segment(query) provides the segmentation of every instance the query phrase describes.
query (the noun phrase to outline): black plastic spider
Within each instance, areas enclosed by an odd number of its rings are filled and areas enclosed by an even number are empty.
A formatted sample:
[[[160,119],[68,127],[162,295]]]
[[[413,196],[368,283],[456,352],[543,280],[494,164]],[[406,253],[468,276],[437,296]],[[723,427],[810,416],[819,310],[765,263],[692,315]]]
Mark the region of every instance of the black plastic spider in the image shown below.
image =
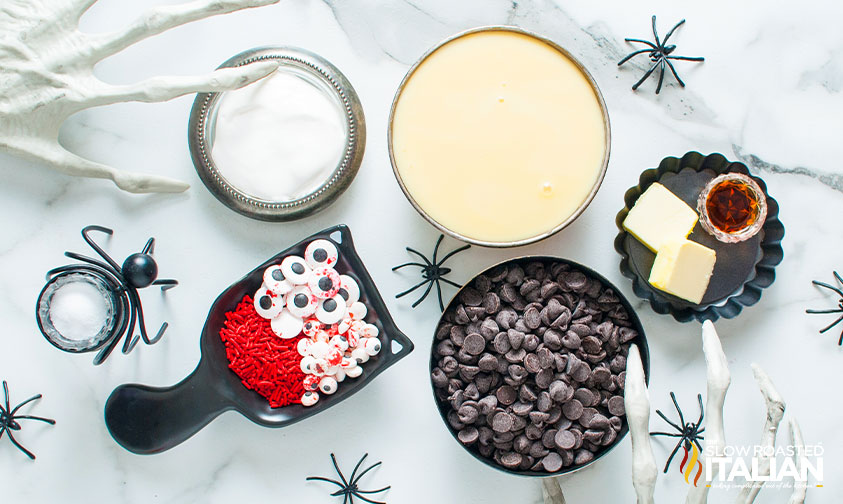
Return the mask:
[[[649,433],[653,436],[663,436],[680,438],[675,447],[668,458],[663,473],[667,473],[670,463],[677,452],[680,446],[684,446],[685,450],[690,450],[692,441],[700,451],[703,451],[699,441],[705,438],[701,435],[706,429],[700,429],[704,416],[704,411],[701,393],[697,395],[700,409],[700,415],[697,423],[685,422],[682,411],[679,406],[674,393],[670,392],[671,398],[679,415],[679,425],[668,419],[660,410],[656,410],[657,414],[671,426],[679,432],[677,433],[655,432]]]
[[[112,329],[105,338],[86,347],[69,347],[50,333],[56,331],[43,318],[40,309],[38,315],[38,321],[42,334],[53,344],[63,350],[73,352],[86,352],[101,349],[93,360],[94,365],[99,365],[105,360],[123,337],[127,333],[122,349],[123,354],[130,353],[141,339],[148,345],[156,344],[162,337],[168,325],[165,321],[154,337],[150,338],[147,333],[141,301],[137,290],[152,285],[160,285],[163,292],[179,284],[175,279],[157,279],[158,267],[153,257],[154,238],[149,239],[141,252],[128,256],[121,266],[93,241],[89,234],[92,230],[112,235],[113,230],[100,226],[90,225],[82,230],[83,238],[105,262],[72,252],[65,252],[65,256],[87,263],[67,265],[50,270],[47,274],[48,283],[41,292],[38,303],[39,308],[45,304],[43,298],[49,287],[59,279],[71,275],[81,275],[86,276],[102,286],[110,293],[115,319],[111,325]],[[140,335],[133,336],[136,322],[138,326]]]
[[[462,287],[458,284],[443,277],[452,271],[442,265],[452,256],[471,247],[470,245],[466,245],[450,252],[437,262],[437,257],[439,248],[445,235],[440,235],[434,249],[432,261],[428,260],[423,254],[409,247],[405,247],[407,251],[420,257],[425,263],[409,262],[392,268],[392,272],[407,266],[417,266],[422,268],[421,274],[424,280],[420,283],[407,290],[396,295],[396,298],[400,298],[414,291],[424,285],[429,284],[427,288],[420,298],[412,304],[413,308],[417,307],[430,293],[434,284],[436,285],[440,309],[444,311],[440,281],[443,281],[457,288]]]
[[[838,294],[840,298],[838,301],[838,308],[826,310],[816,310],[810,309],[806,310],[806,313],[811,314],[843,313],[843,290],[826,283],[815,280],[814,279],[813,284],[830,290]],[[824,333],[832,328],[843,320],[843,314],[832,323],[819,331],[821,334]],[[839,283],[843,286],[843,278],[836,271],[833,272],[834,276]],[[843,333],[842,331],[838,343],[839,346],[843,345]]]
[[[305,478],[308,481],[322,481],[332,483],[340,487],[341,489],[331,494],[331,496],[344,496],[343,504],[354,504],[354,496],[362,500],[371,504],[385,504],[385,502],[372,500],[360,494],[373,494],[388,491],[392,486],[385,487],[378,490],[360,490],[358,487],[359,480],[368,472],[382,464],[380,461],[369,467],[357,475],[357,471],[368,455],[368,453],[363,456],[357,464],[348,480],[344,476],[338,466],[335,455],[331,452],[331,458],[335,469],[341,481],[338,481],[323,477],[314,476]]]
[[[12,431],[21,431],[21,425],[17,422],[23,419],[36,420],[55,425],[55,420],[29,415],[15,415],[22,407],[31,402],[39,399],[43,396],[39,394],[30,398],[11,409],[9,392],[7,383],[4,379],[3,386],[5,401],[5,407],[0,404],[0,439],[6,432],[10,440],[15,446],[33,460],[36,458],[35,455],[22,446],[13,436]]]
[[[649,52],[649,57],[653,64],[640,80],[633,85],[631,89],[635,90],[654,72],[656,68],[660,68],[660,73],[658,85],[655,93],[658,94],[661,89],[665,72],[665,66],[668,66],[676,79],[681,86],[685,88],[685,84],[678,75],[675,68],[670,60],[704,61],[704,57],[693,57],[677,56],[671,55],[676,48],[676,45],[666,45],[668,40],[675,30],[685,22],[684,18],[670,30],[661,42],[659,38],[656,27],[656,16],[652,15],[652,27],[655,43],[640,39],[626,38],[625,42],[634,42],[646,44],[648,48],[636,51],[623,58],[618,64],[618,66],[622,65],[636,55]]]

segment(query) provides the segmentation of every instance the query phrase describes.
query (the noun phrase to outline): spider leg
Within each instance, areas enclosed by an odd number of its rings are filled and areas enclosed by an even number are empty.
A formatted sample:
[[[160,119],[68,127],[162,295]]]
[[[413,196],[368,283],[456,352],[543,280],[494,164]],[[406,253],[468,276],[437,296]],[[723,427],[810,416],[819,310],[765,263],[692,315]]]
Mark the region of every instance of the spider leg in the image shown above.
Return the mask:
[[[411,266],[417,266],[422,268],[426,268],[427,266],[423,264],[415,262],[409,262],[393,267],[391,271],[395,271],[404,267]]]
[[[430,293],[434,283],[433,281],[430,281],[427,288],[420,298],[410,306],[414,308],[418,306],[429,294]]]
[[[684,418],[681,410],[676,399],[675,394],[671,391],[670,395],[674,405],[679,415],[680,422],[678,423],[682,426],[686,425],[685,424]],[[679,429],[682,430],[684,429]]]
[[[11,432],[7,428],[7,433],[9,438],[13,444],[30,458],[30,459],[35,460],[35,455],[31,452],[22,446],[14,437]]]
[[[441,278],[437,278],[436,281],[436,294],[439,298],[439,311],[445,311],[445,305],[442,301],[442,284],[439,283],[439,280],[445,280]]]
[[[9,417],[14,417],[16,412],[22,408],[22,407],[31,402],[41,398],[42,396],[43,395],[39,394],[35,396],[34,396],[19,404],[13,409],[9,412]]]
[[[440,236],[437,240],[436,244],[434,248],[432,259],[431,263],[438,266],[440,263],[437,262],[438,251],[441,244],[444,238],[444,234],[440,234]]]
[[[669,55],[664,57],[671,59],[677,60],[692,61],[705,61],[704,57],[693,57],[677,56]]]
[[[842,315],[831,324],[824,328],[819,331],[821,334],[829,330],[836,325],[842,321],[843,321],[843,315]]]
[[[311,476],[313,477],[308,477],[307,476],[306,481],[320,481],[332,483],[341,487],[341,488],[345,488],[346,486],[337,481],[323,477]]]
[[[704,418],[704,407],[701,394],[698,394],[698,399],[700,410],[700,414],[699,419],[696,425],[697,425],[698,428],[701,424]]]
[[[377,463],[369,467],[359,474],[356,479],[353,480],[352,483],[353,484],[357,482],[367,473],[373,469],[381,465],[383,463],[381,462],[377,462]]]
[[[422,259],[427,266],[433,266],[433,265],[423,254],[416,250],[409,247],[405,247],[407,251],[416,255]]]
[[[629,60],[633,57],[639,54],[647,52],[652,52],[653,49],[646,48],[648,49],[644,49],[636,51],[628,55],[620,61],[618,62],[618,66],[620,66]]]
[[[133,289],[129,294],[134,297],[135,307],[136,305],[137,318],[140,335],[144,342],[148,345],[152,345],[158,342],[162,338],[164,333],[168,326],[167,322],[163,322],[157,333],[152,339],[148,337],[140,298],[136,290]]]
[[[122,353],[127,354],[131,352],[140,340],[139,336],[134,334],[134,330],[138,315],[137,306],[134,302],[134,298],[131,296],[131,292],[128,293],[130,300],[130,304],[129,304],[131,313],[128,331],[124,340],[122,351]]]
[[[684,438],[679,441],[673,450],[668,458],[665,466],[664,473],[667,473],[669,466],[672,461],[673,458],[682,444]]]
[[[436,265],[436,266],[440,266],[446,262],[449,258],[460,252],[468,249],[471,248],[471,245],[466,245],[452,251],[443,257]]]
[[[120,271],[120,267],[103,249],[98,246],[88,234],[89,232],[94,231],[102,232],[108,235],[113,235],[113,230],[101,226],[91,225],[83,228],[82,233],[84,239],[94,251],[98,254],[117,271]]]
[[[820,310],[808,309],[807,308],[806,313],[811,314],[822,314],[839,313],[843,312],[843,309],[839,308],[837,309]]]
[[[836,279],[842,284],[843,284],[843,277],[836,271],[834,271],[833,274]]]
[[[391,489],[391,485],[377,490],[371,490],[365,491],[361,490],[357,490],[356,493],[360,494],[358,493],[370,494],[383,492],[387,490]]]
[[[680,86],[685,87],[685,84],[679,76],[675,68],[672,63],[668,60],[665,60],[667,63],[672,73],[677,81],[680,85]]]
[[[340,477],[345,487],[349,487],[349,484],[340,470],[337,463],[335,455],[331,452],[331,457],[333,465],[336,471]]]
[[[650,435],[653,436],[658,436],[679,437],[683,437],[683,434],[679,433],[675,433],[657,432],[651,432]]]
[[[400,293],[395,296],[396,298],[400,298],[414,291],[425,284],[428,283],[432,282],[432,280],[425,279],[425,280],[407,290]]]
[[[686,22],[686,21],[687,20],[683,19],[677,23],[667,34],[664,38],[663,43],[663,44],[667,44],[668,40],[677,28]]]
[[[660,410],[656,410],[656,413],[664,420],[669,424],[676,429],[681,432],[683,431],[683,428],[677,425],[666,417]]]
[[[149,238],[149,239],[144,247],[141,252],[143,254],[150,254],[150,255],[154,253],[154,247],[155,241],[154,237]]]
[[[835,292],[841,296],[842,298],[843,296],[843,290],[840,289],[831,285],[820,281],[814,280],[812,283],[815,285],[829,289]],[[835,275],[837,276],[837,274],[835,271]]]
[[[443,281],[457,288],[461,288],[462,286],[448,279],[444,278],[440,278],[439,280]]]
[[[55,420],[36,416],[26,415],[15,416],[16,419],[25,419],[36,420],[44,422],[53,425],[57,424]]]
[[[119,270],[114,268],[109,264],[103,262],[80,254],[68,251],[63,254],[67,257],[84,262],[95,265],[104,269],[110,273],[114,274],[120,278]],[[51,270],[47,275],[51,275],[54,271],[59,270],[58,268],[55,270]]]
[[[644,40],[640,39],[630,38],[625,38],[626,43],[627,42],[636,42],[645,44],[652,48],[653,50],[657,50],[658,48],[656,45],[649,41]]]
[[[693,441],[694,443],[700,451],[701,453],[703,450],[703,449],[701,445],[697,439],[694,439]]]
[[[359,478],[362,477],[365,472],[360,475],[359,477],[355,478],[356,473],[359,468],[368,455],[368,453],[365,453],[364,455],[358,462],[355,466],[349,479],[350,485],[354,485]]]
[[[658,83],[656,91],[656,94],[659,94],[660,91],[663,83],[665,71],[665,60],[662,58],[660,61],[660,74]]]
[[[127,331],[129,320],[132,313],[132,309],[128,295],[126,290],[122,290],[119,297],[121,305],[121,323],[111,334],[108,338],[108,342],[105,347],[98,352],[93,362],[94,365],[101,365],[114,349]],[[134,324],[134,319],[132,319],[132,327],[129,332],[133,332]]]
[[[385,504],[385,502],[372,500],[367,498],[367,497],[357,494],[359,493],[354,493],[355,496],[364,501],[371,504]]]
[[[639,81],[635,83],[632,87],[633,90],[637,90],[637,89],[653,72],[657,67],[659,64],[658,60],[657,62],[653,64],[650,68]]]
[[[652,29],[654,36],[655,40],[655,44],[660,47],[664,46],[663,45],[659,38],[656,27],[656,17],[654,14],[652,17]]]
[[[4,379],[3,383],[3,387],[5,399],[5,406],[6,404],[5,410],[7,413],[11,411],[9,392],[7,383]]]
[[[174,279],[158,279],[153,282],[152,285],[160,285],[162,291],[168,290],[178,285],[178,281]]]

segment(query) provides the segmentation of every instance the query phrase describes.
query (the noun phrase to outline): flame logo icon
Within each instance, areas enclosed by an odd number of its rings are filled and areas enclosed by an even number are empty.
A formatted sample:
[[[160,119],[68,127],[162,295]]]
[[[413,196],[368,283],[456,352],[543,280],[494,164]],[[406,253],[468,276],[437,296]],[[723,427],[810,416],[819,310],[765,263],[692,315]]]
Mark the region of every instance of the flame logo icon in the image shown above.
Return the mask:
[[[686,483],[691,484],[689,479],[696,468],[697,470],[693,480],[693,485],[696,487],[702,473],[702,465],[699,459],[700,452],[694,443],[690,443],[691,449],[690,453],[687,446],[683,447],[685,452],[684,457],[679,466],[680,471],[684,476]]]

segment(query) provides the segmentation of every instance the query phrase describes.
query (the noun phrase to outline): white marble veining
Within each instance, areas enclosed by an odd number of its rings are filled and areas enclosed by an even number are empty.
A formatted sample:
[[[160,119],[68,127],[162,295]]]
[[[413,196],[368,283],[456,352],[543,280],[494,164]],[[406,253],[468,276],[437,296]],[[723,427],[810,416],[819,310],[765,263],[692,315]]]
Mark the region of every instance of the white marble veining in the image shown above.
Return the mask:
[[[241,50],[262,45],[294,45],[317,52],[337,65],[355,85],[367,113],[368,143],[364,164],[349,191],[324,212],[296,223],[272,224],[251,221],[226,209],[207,192],[194,172],[185,140],[191,97],[153,105],[124,104],[88,111],[71,118],[62,130],[62,144],[80,155],[121,168],[186,179],[194,185],[185,195],[135,196],[120,193],[105,181],[71,179],[12,157],[0,157],[0,209],[5,217],[0,240],[0,377],[9,381],[14,403],[41,391],[45,398],[30,411],[57,419],[55,428],[31,422],[16,436],[39,457],[34,464],[0,438],[0,477],[4,502],[279,502],[334,503],[324,486],[303,481],[308,474],[331,475],[329,453],[334,450],[346,468],[365,452],[385,464],[366,478],[366,487],[393,486],[385,498],[391,503],[536,503],[541,499],[538,481],[504,475],[478,463],[452,440],[435,411],[427,373],[430,341],[438,310],[432,300],[411,311],[408,300],[391,299],[414,280],[389,269],[406,258],[404,245],[430,249],[438,233],[408,205],[391,173],[386,148],[386,121],[394,92],[410,63],[438,40],[463,29],[486,24],[513,24],[544,34],[575,53],[593,73],[608,103],[612,125],[612,155],[606,180],[590,208],[568,229],[541,243],[515,250],[474,249],[455,258],[453,279],[462,282],[486,266],[514,255],[549,252],[580,261],[608,276],[635,305],[647,331],[652,359],[651,398],[655,408],[669,409],[671,389],[692,412],[695,395],[704,390],[705,366],[699,343],[699,323],[679,324],[638,301],[618,269],[614,220],[625,190],[663,157],[697,149],[741,160],[765,180],[779,204],[787,231],[776,283],[736,319],[717,323],[734,378],[726,402],[727,443],[758,443],[765,407],[752,376],[750,362],[762,364],[787,402],[787,414],[798,417],[807,442],[825,446],[825,488],[808,490],[810,503],[837,503],[843,495],[839,387],[842,350],[836,346],[837,330],[820,336],[816,331],[834,319],[803,314],[806,307],[833,308],[837,300],[811,285],[810,279],[832,280],[831,272],[842,264],[843,146],[843,32],[839,30],[840,7],[823,1],[787,2],[606,2],[531,0],[324,0],[284,0],[278,5],[206,20],[163,34],[100,64],[96,73],[107,82],[128,83],[153,75],[204,73]],[[279,430],[258,427],[236,413],[226,413],[187,442],[163,454],[143,457],[128,453],[111,440],[102,421],[104,400],[117,384],[133,382],[164,386],[182,380],[199,362],[198,336],[213,298],[229,283],[292,242],[340,221],[350,225],[360,252],[400,327],[416,342],[417,351],[346,402],[307,421]],[[92,354],[77,356],[56,351],[37,332],[33,308],[47,269],[63,263],[63,250],[87,251],[78,231],[89,222],[113,227],[117,232],[106,248],[120,258],[141,248],[148,237],[155,235],[161,276],[178,278],[182,284],[163,298],[153,289],[141,292],[151,327],[167,319],[171,327],[161,344],[111,356],[102,367],[91,366]],[[645,69],[644,56],[619,69],[615,63],[633,48],[622,41],[625,36],[649,38],[650,15],[657,14],[663,32],[684,16],[688,22],[674,34],[678,54],[707,57],[703,64],[679,62],[677,68],[689,87],[681,90],[667,75],[661,95],[654,96],[655,78],[634,92],[629,89]],[[628,438],[609,457],[561,481],[569,504],[633,501]],[[83,19],[82,29],[96,32],[125,24],[150,5],[170,2],[100,0]],[[658,502],[682,502],[687,486],[674,469],[658,481]],[[757,503],[786,503],[786,490],[764,490]],[[655,440],[656,458],[663,462],[672,446]],[[713,491],[711,502],[732,501],[736,495]]]

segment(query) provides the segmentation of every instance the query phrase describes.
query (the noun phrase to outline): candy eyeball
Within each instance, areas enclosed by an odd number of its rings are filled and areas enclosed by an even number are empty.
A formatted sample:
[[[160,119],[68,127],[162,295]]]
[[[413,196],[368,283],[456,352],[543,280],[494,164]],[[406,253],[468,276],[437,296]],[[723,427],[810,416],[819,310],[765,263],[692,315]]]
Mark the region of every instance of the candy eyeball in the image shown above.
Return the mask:
[[[315,337],[318,332],[322,329],[322,325],[316,318],[310,318],[305,320],[303,324],[302,331],[305,335],[311,338]]]
[[[302,372],[306,374],[313,374],[313,366],[315,363],[316,359],[309,355],[308,356],[304,356],[300,362],[300,367]]]
[[[363,303],[358,301],[351,304],[348,309],[349,314],[356,320],[360,320],[364,319],[368,311],[366,305]]]
[[[363,347],[358,347],[353,350],[351,354],[352,359],[356,360],[359,364],[363,364],[369,360],[370,356]],[[347,370],[347,375],[348,373],[350,377],[350,375]]]
[[[305,260],[310,267],[314,269],[321,267],[335,268],[338,257],[338,252],[334,244],[329,241],[323,239],[319,239],[312,242],[307,246],[304,255]]]
[[[330,342],[331,338],[330,334],[325,331],[321,330],[314,336],[313,340],[316,342],[322,342],[326,343],[326,344]]]
[[[298,353],[302,356],[306,356],[310,355],[311,347],[313,343],[312,339],[306,338],[301,338],[297,344],[297,349]]]
[[[331,349],[330,345],[326,342],[317,341],[312,344],[310,348],[310,355],[318,359],[324,358],[327,354],[330,349]]]
[[[314,391],[318,390],[319,386],[320,378],[314,375],[307,375],[303,380],[303,386],[306,391]]]
[[[262,318],[271,319],[280,314],[284,307],[284,297],[276,294],[263,285],[256,293],[254,297],[254,306],[256,311]]]
[[[382,347],[380,341],[376,338],[367,338],[364,343],[363,348],[369,356],[373,356],[377,355],[380,351]]]
[[[306,391],[303,395],[301,399],[302,405],[307,407],[312,406],[319,400],[319,396],[317,392],[313,391]]]
[[[343,382],[346,377],[346,374],[344,370],[340,369],[339,369],[334,376],[334,377],[338,383]]]
[[[345,374],[350,378],[356,378],[360,376],[361,375],[363,371],[362,367],[358,365],[345,370]]]
[[[317,358],[311,367],[313,374],[320,376],[327,374],[331,366],[327,362],[326,360],[321,358]]]
[[[333,347],[333,348],[329,349],[325,356],[326,361],[333,367],[341,364],[343,357],[343,352],[337,348]]]
[[[330,339],[329,344],[334,347],[338,349],[339,351],[344,352],[348,350],[349,344],[347,338],[341,335],[335,335]]]
[[[320,301],[315,312],[317,319],[321,322],[327,324],[333,324],[339,322],[346,315],[346,308],[344,300],[339,295],[335,295],[334,297]]]
[[[340,287],[338,292],[345,300],[347,305],[350,306],[354,303],[359,301],[360,291],[358,284],[353,278],[347,275],[340,275]]]
[[[274,333],[283,339],[289,339],[297,337],[301,333],[302,327],[302,319],[284,308],[276,317],[271,320],[271,328]]]
[[[310,266],[300,257],[292,255],[284,258],[281,264],[281,271],[287,281],[295,285],[300,285],[307,284],[312,273]]]
[[[325,376],[320,380],[319,385],[319,390],[323,393],[330,395],[336,392],[338,388],[337,380],[330,376]]]
[[[263,276],[264,285],[271,291],[282,296],[292,290],[293,286],[289,281],[287,281],[283,273],[280,265],[273,265],[266,269]]]
[[[313,296],[310,290],[307,286],[296,286],[286,297],[286,302],[287,308],[292,314],[302,318],[312,315],[316,310],[318,302],[317,298]]]
[[[330,268],[322,268],[321,267],[313,270],[309,280],[308,285],[311,291],[317,298],[324,299],[336,296],[340,288],[340,275],[334,270]]]

